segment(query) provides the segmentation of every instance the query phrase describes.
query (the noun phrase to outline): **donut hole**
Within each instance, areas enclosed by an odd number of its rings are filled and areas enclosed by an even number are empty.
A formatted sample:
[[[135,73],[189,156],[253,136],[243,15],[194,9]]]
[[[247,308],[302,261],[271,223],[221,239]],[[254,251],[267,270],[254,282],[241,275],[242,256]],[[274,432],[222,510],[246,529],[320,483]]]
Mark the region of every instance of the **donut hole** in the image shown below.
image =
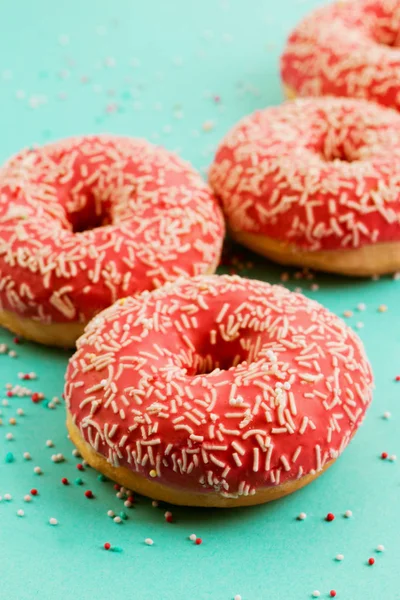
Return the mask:
[[[188,371],[188,375],[196,376],[200,374],[206,374],[210,373],[216,369],[226,370],[239,365],[244,362],[251,362],[254,360],[251,348],[253,348],[252,344],[248,342],[241,335],[242,342],[237,338],[231,341],[224,341],[218,334],[216,346],[205,341],[204,345],[200,344],[198,349],[193,358],[193,363]],[[251,351],[245,347],[248,345]]]
[[[66,212],[67,218],[71,225],[72,231],[75,233],[80,233],[106,226],[112,223],[110,215],[105,204],[97,201],[92,195],[87,195],[79,205],[70,203],[66,203]]]

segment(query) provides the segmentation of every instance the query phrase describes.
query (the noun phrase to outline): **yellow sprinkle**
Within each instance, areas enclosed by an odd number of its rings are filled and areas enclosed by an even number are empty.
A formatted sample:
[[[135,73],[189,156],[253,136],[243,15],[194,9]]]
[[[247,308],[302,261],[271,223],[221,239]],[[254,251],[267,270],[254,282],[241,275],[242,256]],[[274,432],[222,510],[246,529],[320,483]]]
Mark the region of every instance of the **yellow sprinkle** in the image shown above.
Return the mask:
[[[121,298],[120,300],[119,298],[119,303],[120,305],[124,305],[126,301],[126,298]]]
[[[153,478],[157,476],[157,474],[156,470],[153,469],[149,471],[151,472],[149,473],[152,478],[153,476]]]
[[[387,311],[388,309],[389,308],[385,305],[383,304],[378,307],[378,311],[382,313]]]
[[[15,425],[16,423],[16,419],[13,417],[12,416],[9,420],[9,424],[11,425]]]

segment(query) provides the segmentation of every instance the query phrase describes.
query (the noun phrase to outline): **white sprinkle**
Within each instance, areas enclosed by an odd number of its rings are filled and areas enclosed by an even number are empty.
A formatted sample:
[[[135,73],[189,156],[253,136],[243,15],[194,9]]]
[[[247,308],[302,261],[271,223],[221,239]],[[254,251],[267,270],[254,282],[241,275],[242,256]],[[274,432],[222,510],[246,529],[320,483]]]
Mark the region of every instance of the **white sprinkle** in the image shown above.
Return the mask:
[[[342,554],[337,554],[335,558],[336,558],[337,561],[342,561],[344,559],[344,555]]]
[[[11,494],[7,493],[5,495],[4,493],[4,498],[6,501],[10,501],[12,498]]]
[[[152,502],[152,507],[156,508],[157,506],[158,508],[159,503],[158,505],[158,501],[154,500]]]
[[[362,303],[359,303],[357,306],[357,310],[360,311],[365,311],[366,309],[366,304]]]
[[[394,454],[390,456],[389,459],[389,460],[393,462],[397,460],[397,456]]]
[[[9,406],[9,401],[7,399],[3,399],[2,401],[2,405],[5,407]]]
[[[189,538],[191,541],[195,541],[197,538],[196,533],[195,535],[194,533],[190,535]]]
[[[315,590],[314,592],[313,590],[312,597],[317,598],[315,597],[320,597],[320,592],[317,590]]]
[[[31,456],[29,452],[24,452],[23,454],[23,458],[26,460],[31,460]]]
[[[14,437],[12,433],[7,433],[5,437],[6,437],[7,441],[8,439],[9,441],[14,439]]]
[[[18,408],[17,410],[17,414],[20,416],[23,416],[24,414],[24,412],[22,408]]]
[[[79,451],[76,448],[72,450],[72,452],[73,456],[77,457],[81,456],[80,455]]]
[[[149,546],[153,545],[154,542],[153,541],[151,538],[146,538],[144,541],[146,545],[151,545]]]
[[[115,514],[112,510],[108,510],[107,513],[108,516],[110,517],[114,517],[115,515]]]
[[[17,512],[17,516],[22,517],[23,517],[25,513],[24,512],[22,509],[19,509]]]
[[[383,552],[385,549],[384,545],[381,544],[377,546],[376,550],[379,552]]]
[[[308,517],[307,516],[305,512],[301,512],[301,514],[300,512],[297,518],[299,520],[304,520]]]
[[[39,466],[35,466],[37,467],[34,467],[34,473],[39,474],[43,473],[42,472],[41,468]]]
[[[234,596],[234,600],[242,600],[242,596],[239,594],[238,594]]]
[[[345,517],[347,518],[351,518],[353,514],[351,510],[346,510],[344,514]]]
[[[356,323],[356,328],[358,329],[362,329],[364,327],[364,323],[360,321]]]
[[[53,444],[52,440],[47,440],[46,442],[46,446],[48,447],[52,447],[54,446],[54,442]]]
[[[28,494],[24,496],[24,501],[27,502],[31,502],[32,499],[30,495]]]
[[[124,506],[128,508],[132,507],[132,502],[131,502],[128,500],[127,499],[124,503]]]
[[[119,523],[123,522],[122,521],[121,517],[117,516],[115,516],[113,520],[114,522],[119,524]]]
[[[58,525],[58,522],[56,518],[50,518],[49,520],[49,524],[53,526]]]
[[[385,411],[387,412],[384,412],[383,417],[385,419],[390,419],[391,417],[391,413],[389,411]]]

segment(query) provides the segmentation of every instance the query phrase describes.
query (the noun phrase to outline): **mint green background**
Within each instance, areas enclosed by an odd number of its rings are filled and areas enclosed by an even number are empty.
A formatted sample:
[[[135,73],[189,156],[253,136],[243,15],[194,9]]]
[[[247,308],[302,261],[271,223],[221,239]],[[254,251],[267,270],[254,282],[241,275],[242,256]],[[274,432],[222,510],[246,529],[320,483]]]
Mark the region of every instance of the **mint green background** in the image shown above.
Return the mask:
[[[393,382],[400,369],[400,282],[387,277],[375,282],[318,276],[319,291],[310,291],[311,282],[290,280],[289,287],[302,286],[304,291],[339,314],[365,301],[368,310],[349,319],[351,325],[363,320],[365,327],[360,330],[376,373],[376,395],[364,425],[342,458],[318,481],[293,496],[266,506],[234,510],[200,510],[173,508],[175,524],[164,523],[163,508],[152,508],[149,499],[141,498],[122,525],[115,525],[105,513],[123,509],[110,483],[100,483],[91,469],[83,472],[84,486],[61,486],[60,479],[66,475],[72,482],[79,474],[64,427],[64,407],[52,411],[27,399],[10,399],[10,407],[1,407],[4,425],[0,427],[0,495],[12,493],[12,502],[0,501],[0,598],[10,600],[73,600],[131,598],[135,600],[230,600],[238,593],[245,600],[304,600],[317,588],[325,599],[333,587],[339,600],[399,599],[400,483],[398,463],[378,459],[382,450],[399,455],[400,383]],[[318,1],[273,0],[75,0],[55,2],[51,0],[4,0],[0,5],[0,160],[24,146],[74,134],[106,131],[147,137],[178,151],[202,170],[210,163],[216,143],[236,120],[253,109],[282,101],[277,60],[288,31]],[[17,372],[35,370],[40,378],[30,386],[50,397],[62,394],[63,376],[68,354],[25,343],[17,347],[18,359],[0,356],[0,390],[6,382],[18,383]],[[256,265],[242,274],[278,282],[281,269],[251,254],[244,255]],[[14,428],[7,424],[19,406],[27,411]],[[41,494],[28,505],[23,497],[35,485]],[[68,461],[55,465],[50,458],[54,452],[63,452]],[[204,540],[202,546],[195,546],[187,537],[194,532]],[[105,541],[122,548],[121,553],[103,551]],[[9,465],[3,460],[7,451],[13,451],[16,460]],[[214,121],[214,130],[205,133],[202,128],[204,121]],[[91,488],[97,497],[89,502],[82,493]],[[0,342],[12,342],[12,337],[0,330]],[[108,115],[106,105],[115,102],[118,111]],[[329,524],[323,518],[331,510],[337,517]],[[302,510],[309,516],[303,523],[295,520]],[[375,552],[376,545],[385,544],[386,552],[380,555]],[[389,311],[381,315],[376,307],[387,303]],[[353,510],[353,519],[342,518],[346,508]],[[70,43],[61,46],[59,37],[68,34]],[[31,452],[33,461],[23,461],[22,452]],[[59,527],[50,527],[48,518],[58,518]],[[43,476],[33,474],[34,465],[41,465]],[[149,548],[142,541],[149,536],[156,542]],[[365,564],[371,555],[377,559],[373,568]],[[16,440],[6,441],[5,434],[12,430]],[[383,411],[392,411],[391,420],[382,419]],[[55,449],[44,446],[47,439],[55,441]],[[337,553],[344,553],[344,562],[334,561]],[[19,508],[26,510],[23,519],[15,515]],[[217,105],[211,96],[222,97]]]

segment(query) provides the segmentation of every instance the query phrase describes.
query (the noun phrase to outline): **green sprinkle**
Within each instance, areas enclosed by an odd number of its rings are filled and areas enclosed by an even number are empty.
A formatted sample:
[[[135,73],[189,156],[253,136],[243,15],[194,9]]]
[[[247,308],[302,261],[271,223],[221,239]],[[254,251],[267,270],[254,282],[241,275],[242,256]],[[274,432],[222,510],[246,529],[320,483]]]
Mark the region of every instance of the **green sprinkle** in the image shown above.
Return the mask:
[[[12,452],[7,452],[6,456],[5,457],[5,462],[8,463],[12,463],[14,460],[14,456]]]
[[[120,512],[120,516],[123,520],[127,520],[128,519],[128,515],[123,511]]]
[[[115,546],[113,547],[111,547],[110,550],[114,552],[118,552],[119,553],[123,551],[121,547]]]
[[[75,479],[75,484],[78,485],[82,485],[84,483],[82,478],[79,477]]]
[[[98,473],[97,479],[102,482],[106,482],[107,480],[107,479],[104,475],[100,473],[99,475]]]

